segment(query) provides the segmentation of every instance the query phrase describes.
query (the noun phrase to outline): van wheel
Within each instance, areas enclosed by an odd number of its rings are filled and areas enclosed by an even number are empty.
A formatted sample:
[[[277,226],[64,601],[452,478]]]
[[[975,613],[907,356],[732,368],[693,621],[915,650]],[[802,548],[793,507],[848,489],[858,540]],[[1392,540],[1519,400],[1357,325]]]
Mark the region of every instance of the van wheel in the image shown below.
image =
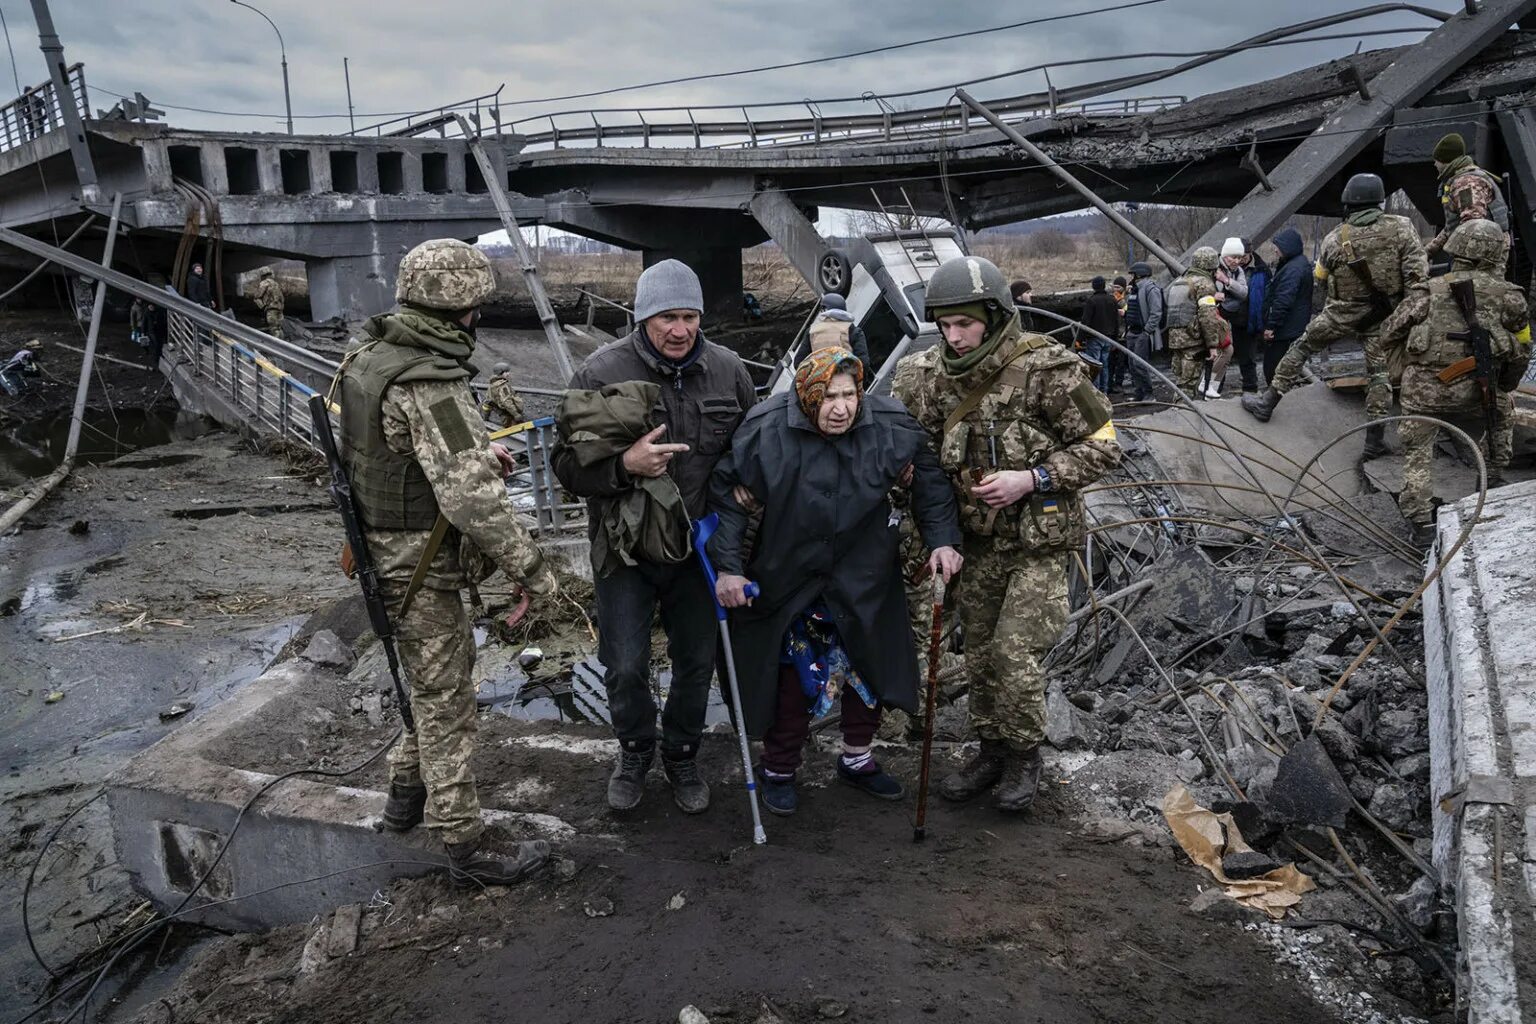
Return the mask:
[[[851,264],[845,253],[837,249],[829,249],[820,260],[818,267],[819,283],[823,293],[835,293],[846,298],[851,287]]]

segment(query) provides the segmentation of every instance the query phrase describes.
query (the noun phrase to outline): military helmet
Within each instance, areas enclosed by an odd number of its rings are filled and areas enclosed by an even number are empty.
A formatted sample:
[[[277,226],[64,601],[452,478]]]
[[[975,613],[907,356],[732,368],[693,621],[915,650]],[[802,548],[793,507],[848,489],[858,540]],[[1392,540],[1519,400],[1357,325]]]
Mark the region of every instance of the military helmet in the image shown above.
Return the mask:
[[[1201,246],[1192,252],[1190,258],[1190,269],[1209,272],[1213,272],[1219,265],[1219,254],[1215,248],[1208,246]]]
[[[493,366],[492,377],[499,377],[503,376],[510,372],[510,367],[508,363],[504,361],[499,361]]]
[[[470,309],[482,305],[495,291],[495,277],[490,262],[481,251],[457,239],[430,239],[409,251],[401,260],[396,287],[396,301],[426,308],[453,311]]]
[[[1485,218],[1462,222],[1450,235],[1444,246],[1444,251],[1458,259],[1477,264],[1494,264],[1505,255],[1507,246],[1504,232],[1492,221]]]
[[[1386,194],[1382,179],[1377,175],[1369,173],[1360,173],[1352,176],[1345,185],[1340,199],[1344,207],[1353,208],[1379,206],[1386,202]]]
[[[948,260],[937,269],[927,283],[924,304],[924,319],[934,321],[940,309],[978,304],[986,305],[991,315],[988,322],[995,323],[1005,315],[1011,316],[1015,307],[1007,279],[997,267],[987,259],[975,256],[965,256]]]
[[[258,269],[257,274],[258,279],[266,279],[274,277],[274,273],[271,267],[267,266],[264,266]]]

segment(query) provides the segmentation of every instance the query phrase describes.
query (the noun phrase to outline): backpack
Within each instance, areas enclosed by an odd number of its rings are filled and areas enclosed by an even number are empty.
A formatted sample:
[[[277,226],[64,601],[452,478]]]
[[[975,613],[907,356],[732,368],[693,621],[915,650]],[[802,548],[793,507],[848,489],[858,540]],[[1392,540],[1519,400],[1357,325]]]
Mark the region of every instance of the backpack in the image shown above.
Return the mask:
[[[1190,283],[1187,278],[1181,277],[1171,283],[1165,294],[1163,320],[1164,330],[1186,328],[1195,322],[1198,311],[1196,303],[1190,293]]]

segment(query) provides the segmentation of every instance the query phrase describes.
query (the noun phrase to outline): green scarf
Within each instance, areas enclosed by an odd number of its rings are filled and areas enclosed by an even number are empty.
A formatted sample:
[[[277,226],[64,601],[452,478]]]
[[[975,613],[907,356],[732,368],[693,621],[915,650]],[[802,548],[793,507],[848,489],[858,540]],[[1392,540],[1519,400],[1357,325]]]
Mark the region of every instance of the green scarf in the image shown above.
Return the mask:
[[[1463,155],[1447,164],[1440,174],[1440,180],[1446,181],[1472,167],[1475,163],[1471,155]]]
[[[390,343],[425,349],[461,363],[467,363],[474,351],[474,339],[457,323],[431,311],[409,306],[402,306],[396,311],[371,317],[364,326],[363,331],[372,338]]]
[[[1346,218],[1346,223],[1352,226],[1365,227],[1375,223],[1384,214],[1381,209],[1373,207],[1352,211]]]
[[[1022,331],[1017,310],[1009,318],[990,332],[976,348],[963,355],[957,355],[952,351],[947,342],[942,342],[941,361],[944,371],[948,376],[955,377],[963,376],[998,350],[1005,340],[1019,335]]]

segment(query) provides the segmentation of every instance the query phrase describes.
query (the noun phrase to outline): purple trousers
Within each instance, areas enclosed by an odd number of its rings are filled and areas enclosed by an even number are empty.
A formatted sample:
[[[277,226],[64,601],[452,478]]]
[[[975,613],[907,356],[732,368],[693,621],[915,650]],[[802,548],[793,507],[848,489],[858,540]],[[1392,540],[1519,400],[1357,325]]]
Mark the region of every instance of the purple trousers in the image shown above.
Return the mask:
[[[764,735],[761,763],[766,770],[777,775],[792,775],[802,762],[803,748],[809,734],[811,717],[795,666],[783,665],[780,669],[775,720]],[[868,747],[872,742],[880,721],[880,710],[868,708],[856,692],[850,687],[843,690],[841,705],[841,731],[845,745],[852,747]]]

